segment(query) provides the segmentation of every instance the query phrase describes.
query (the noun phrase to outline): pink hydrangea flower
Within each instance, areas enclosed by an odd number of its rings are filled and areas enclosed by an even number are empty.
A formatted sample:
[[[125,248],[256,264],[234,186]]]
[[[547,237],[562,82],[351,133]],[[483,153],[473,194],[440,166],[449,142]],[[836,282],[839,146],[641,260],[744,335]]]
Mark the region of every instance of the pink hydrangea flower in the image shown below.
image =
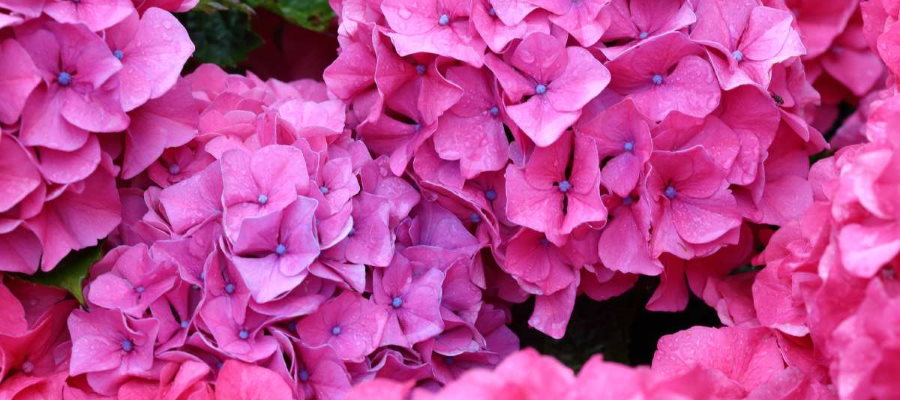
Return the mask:
[[[299,335],[302,340],[312,346],[318,346],[327,345],[333,348],[341,359],[351,361],[357,361],[362,359],[373,351],[381,342],[387,318],[387,311],[381,306],[350,292],[345,293],[324,304],[314,313],[301,320],[297,325]]]
[[[587,51],[579,47],[566,47],[564,41],[548,34],[534,33],[524,39],[509,55],[505,62],[490,53],[486,59],[486,64],[497,77],[507,100],[506,113],[514,123],[539,146],[545,147],[555,142],[581,115],[581,109],[608,85],[610,77],[606,68]]]
[[[508,167],[506,172],[507,184],[507,215],[512,222],[547,234],[548,239],[559,244],[566,242],[564,238],[576,228],[587,223],[602,223],[606,218],[607,212],[601,201],[599,192],[600,176],[597,146],[592,139],[578,135],[566,134],[550,147],[536,149],[524,168]]]
[[[465,62],[479,68],[483,63],[485,44],[470,23],[472,0],[455,1],[451,0],[417,0],[411,1],[387,0],[381,3],[381,10],[389,26],[394,32],[387,32],[401,56],[422,52],[446,56]]]
[[[29,53],[37,68],[44,84],[37,87],[24,106],[20,136],[23,143],[29,146],[42,146],[61,151],[72,151],[82,147],[88,139],[89,132],[115,132],[125,130],[130,118],[122,111],[114,81],[109,80],[123,67],[103,41],[82,25],[57,24],[53,22],[35,23],[24,26],[18,36],[19,41]]]

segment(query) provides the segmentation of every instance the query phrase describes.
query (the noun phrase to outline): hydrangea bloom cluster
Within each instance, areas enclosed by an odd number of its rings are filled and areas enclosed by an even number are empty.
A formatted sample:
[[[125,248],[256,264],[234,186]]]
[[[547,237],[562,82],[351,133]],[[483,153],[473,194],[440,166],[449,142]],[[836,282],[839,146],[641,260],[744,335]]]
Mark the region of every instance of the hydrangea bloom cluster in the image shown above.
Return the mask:
[[[164,151],[143,176],[149,188],[122,187],[123,222],[108,240],[118,246],[92,267],[85,291],[87,310],[74,310],[68,318],[71,355],[67,362],[70,377],[83,377],[91,392],[121,398],[140,382],[155,394],[167,391],[173,374],[189,374],[205,384],[208,373],[215,370],[221,381],[227,362],[241,361],[250,386],[271,375],[286,388],[286,398],[341,398],[355,382],[378,376],[447,382],[468,367],[494,364],[518,347],[518,340],[506,326],[509,318],[505,306],[482,296],[485,277],[476,236],[446,207],[420,193],[410,182],[391,174],[387,157],[372,160],[365,146],[344,129],[345,105],[329,97],[324,84],[311,81],[283,82],[230,74],[206,64],[181,80],[183,96],[170,98],[167,106],[196,112],[196,136],[187,143]]]
[[[802,214],[812,201],[806,158],[826,147],[825,140],[812,123],[819,97],[806,75],[802,57],[810,53],[801,40],[803,26],[782,2],[669,1],[635,0],[560,2],[345,0],[336,4],[340,14],[341,54],[323,76],[331,91],[352,105],[350,125],[374,153],[388,156],[393,174],[410,176],[471,224],[499,267],[503,299],[515,302],[534,294],[538,300],[530,325],[554,337],[562,337],[576,296],[581,292],[600,300],[626,291],[639,275],[662,275],[662,283],[647,308],[674,312],[686,306],[690,287],[700,296],[709,275],[726,275],[735,264],[721,265],[738,242],[750,234],[747,223],[779,225]],[[826,48],[834,38],[820,38]]]
[[[150,165],[168,147],[183,145],[197,133],[190,125],[191,113],[171,107],[172,101],[187,92],[177,85],[183,65],[194,49],[186,31],[170,12],[189,9],[198,1],[140,1],[134,6],[130,0],[38,1],[0,1],[0,6],[0,106],[0,226],[0,271],[27,273],[52,270],[68,252],[93,245],[106,236],[121,222],[121,204],[116,187],[116,177],[131,179]]]
[[[0,0],[0,271],[29,274],[52,270],[66,254],[104,240],[109,252],[89,269],[82,308],[64,292],[0,274],[0,398],[384,399],[534,398],[883,399],[900,394],[900,290],[895,275],[900,263],[900,74],[898,8],[889,0],[857,3],[765,0],[332,0],[339,17],[339,54],[320,82],[265,80],[204,64],[185,77],[179,75],[194,46],[172,13],[191,9],[197,0]],[[651,366],[632,368],[593,358],[577,373],[520,345],[510,327],[510,305],[535,298],[529,325],[555,338],[564,336],[577,295],[601,301],[629,290],[641,275],[658,276],[661,282],[645,307],[655,311],[681,311],[692,293],[715,309],[724,328],[695,327],[661,338]],[[839,115],[842,103],[859,107],[828,143],[822,133]],[[810,166],[810,156],[830,147],[839,151]]]

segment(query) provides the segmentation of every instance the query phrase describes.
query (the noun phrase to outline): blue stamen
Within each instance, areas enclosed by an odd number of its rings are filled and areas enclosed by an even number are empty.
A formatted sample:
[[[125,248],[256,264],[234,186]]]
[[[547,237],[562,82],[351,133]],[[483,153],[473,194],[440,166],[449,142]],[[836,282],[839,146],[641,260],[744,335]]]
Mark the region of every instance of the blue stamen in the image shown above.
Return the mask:
[[[497,194],[495,190],[491,189],[485,191],[485,197],[490,201],[497,199]]]
[[[334,326],[331,331],[332,335],[336,336],[340,334],[342,330],[340,326]]]
[[[179,166],[176,164],[172,164],[168,169],[171,175],[176,175],[180,173],[181,171],[180,166]]]
[[[626,151],[633,151],[634,147],[634,142],[630,141],[624,144],[624,146],[623,146]]]
[[[402,306],[403,302],[403,300],[399,297],[394,297],[391,302],[392,307],[394,308],[398,308]]]
[[[284,255],[286,252],[286,246],[283,244],[278,244],[275,250],[275,253],[279,255]]]
[[[241,330],[240,330],[238,334],[239,338],[245,340],[249,338],[249,332],[243,329]]]
[[[664,80],[663,76],[658,74],[657,74],[652,77],[652,81],[655,85],[659,85],[663,84]]]
[[[72,82],[72,77],[70,73],[66,72],[60,72],[57,78],[57,82],[62,86],[69,86]]]
[[[642,32],[639,34],[639,38],[642,39],[646,39],[649,35],[649,33],[647,32]]]
[[[416,65],[416,72],[420,75],[424,74],[426,71],[426,66],[419,64],[420,65]]]
[[[494,106],[490,108],[489,111],[492,116],[496,116],[498,115],[500,111],[498,107],[496,106]]]
[[[309,379],[309,372],[305,370],[301,370],[299,374],[299,379],[304,382],[308,381]]]
[[[472,213],[470,216],[470,221],[474,224],[480,223],[481,221],[481,217],[476,213]]]
[[[122,60],[124,57],[124,53],[120,50],[116,50],[112,52],[114,53],[113,54],[118,60]]]
[[[128,352],[132,351],[134,348],[134,343],[130,339],[126,339],[121,343],[121,347],[123,351]]]
[[[667,198],[672,199],[676,197],[677,193],[676,189],[672,186],[668,186],[665,190],[664,194]]]
[[[139,294],[144,292],[145,290],[146,289],[142,286],[138,286],[134,288],[135,292],[139,293]]]
[[[445,26],[449,24],[450,22],[450,17],[446,14],[442,14],[440,17],[438,22],[441,26]]]
[[[547,86],[543,84],[538,84],[537,86],[536,84],[535,90],[536,94],[541,95],[546,93],[547,91]]]
[[[260,194],[257,200],[258,204],[263,205],[265,205],[268,201],[269,199],[267,195],[263,194]]]
[[[233,283],[230,283],[226,284],[224,289],[227,294],[233,294],[235,291],[235,286]]]
[[[570,190],[572,187],[571,183],[567,180],[562,180],[564,181],[559,182],[558,187],[559,191],[563,192],[564,193]]]
[[[739,62],[743,61],[744,57],[743,53],[739,50],[735,50],[732,54],[732,57],[738,62]]]
[[[329,188],[325,186],[321,186],[319,189],[322,194],[328,194],[330,190]]]

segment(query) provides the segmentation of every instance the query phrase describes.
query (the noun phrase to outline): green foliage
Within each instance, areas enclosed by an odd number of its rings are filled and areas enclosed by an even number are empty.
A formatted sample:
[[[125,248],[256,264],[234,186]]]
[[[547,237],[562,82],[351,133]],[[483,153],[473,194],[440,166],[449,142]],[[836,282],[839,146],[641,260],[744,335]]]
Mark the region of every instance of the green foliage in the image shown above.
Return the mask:
[[[179,14],[178,17],[188,31],[196,49],[189,67],[194,67],[203,63],[213,63],[226,68],[235,68],[244,60],[251,51],[262,44],[262,40],[253,32],[250,22],[251,14],[246,6],[237,2],[225,1],[225,3],[238,5],[226,8],[221,2],[204,1],[200,7],[187,13]]]
[[[322,32],[329,28],[332,20],[335,16],[329,5],[328,0],[244,0],[249,5],[256,8],[264,8],[283,17],[289,22],[311,30]]]
[[[40,272],[31,276],[19,276],[20,278],[44,285],[57,287],[69,291],[81,304],[85,303],[82,290],[82,282],[89,270],[90,266],[102,258],[102,251],[100,245],[69,253],[51,272]]]

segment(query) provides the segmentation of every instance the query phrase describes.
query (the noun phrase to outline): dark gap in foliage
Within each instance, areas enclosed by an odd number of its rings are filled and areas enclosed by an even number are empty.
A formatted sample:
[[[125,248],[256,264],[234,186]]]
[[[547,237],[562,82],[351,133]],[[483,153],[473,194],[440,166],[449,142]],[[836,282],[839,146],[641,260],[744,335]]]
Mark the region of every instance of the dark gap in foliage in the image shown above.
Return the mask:
[[[544,354],[551,355],[577,371],[593,355],[602,353],[605,360],[631,365],[649,365],[660,337],[697,325],[708,326],[721,326],[715,311],[693,295],[685,311],[675,313],[647,311],[644,307],[659,282],[658,278],[642,277],[634,288],[624,294],[602,302],[598,302],[581,295],[577,300],[565,336],[559,340],[553,339],[529,327],[528,320],[534,307],[533,298],[524,303],[512,306],[513,322],[510,327],[519,337],[523,348],[532,347]]]

